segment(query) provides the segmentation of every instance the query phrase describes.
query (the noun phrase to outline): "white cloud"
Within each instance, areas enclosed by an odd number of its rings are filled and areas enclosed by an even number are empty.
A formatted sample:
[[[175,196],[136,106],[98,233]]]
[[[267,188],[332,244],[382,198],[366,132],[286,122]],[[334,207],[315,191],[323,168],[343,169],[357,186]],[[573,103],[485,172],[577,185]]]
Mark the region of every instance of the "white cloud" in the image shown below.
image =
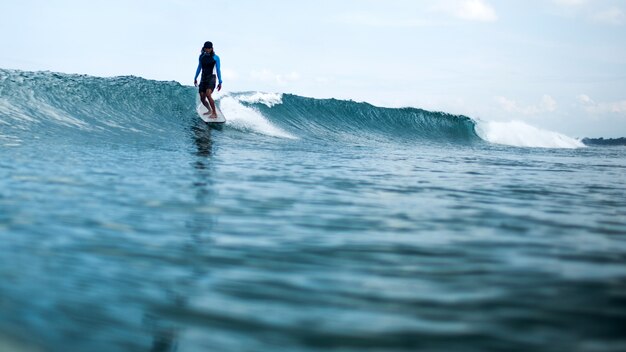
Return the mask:
[[[626,114],[626,100],[624,100],[613,102],[597,102],[585,94],[580,94],[577,98],[587,113],[594,114],[594,115],[611,113],[618,114]]]
[[[592,17],[593,21],[600,23],[614,25],[620,25],[624,23],[626,19],[626,16],[620,8],[614,7],[613,8],[597,13]]]
[[[268,69],[263,69],[259,71],[254,71],[250,72],[250,78],[254,80],[259,81],[271,83],[275,83],[281,85],[285,85],[290,82],[297,81],[301,78],[300,74],[295,71],[287,74],[283,74],[275,73]]]
[[[595,103],[589,96],[584,94],[581,94],[577,97],[580,102],[584,104],[593,104]]]
[[[557,108],[557,103],[555,99],[548,95],[544,95],[542,98],[542,102],[541,105],[545,111],[552,112],[556,110]]]
[[[435,10],[443,12],[460,19],[471,21],[475,21],[492,22],[498,19],[495,9],[484,0],[458,0],[456,1],[449,1],[441,3],[434,8]]]
[[[553,112],[557,110],[557,104],[556,100],[549,95],[545,94],[542,98],[540,103],[535,105],[521,106],[514,100],[505,97],[499,96],[495,97],[496,101],[499,103],[501,108],[506,112],[524,115],[536,115],[542,113],[549,112]]]

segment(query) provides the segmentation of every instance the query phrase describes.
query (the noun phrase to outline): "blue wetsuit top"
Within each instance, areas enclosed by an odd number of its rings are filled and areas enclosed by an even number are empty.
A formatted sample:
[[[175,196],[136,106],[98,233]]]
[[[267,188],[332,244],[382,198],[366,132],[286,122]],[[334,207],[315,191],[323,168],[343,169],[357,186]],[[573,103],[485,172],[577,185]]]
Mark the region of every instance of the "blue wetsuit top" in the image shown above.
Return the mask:
[[[217,76],[219,84],[222,84],[221,71],[220,59],[218,55],[213,54],[212,58],[214,61],[214,66],[217,72]],[[201,81],[208,81],[213,72],[213,66],[211,62],[208,66],[206,60],[204,60],[205,65],[205,70],[210,72],[202,72],[202,76]],[[195,82],[200,73],[203,69],[203,57],[209,54],[201,53],[199,58],[199,62],[194,79]]]

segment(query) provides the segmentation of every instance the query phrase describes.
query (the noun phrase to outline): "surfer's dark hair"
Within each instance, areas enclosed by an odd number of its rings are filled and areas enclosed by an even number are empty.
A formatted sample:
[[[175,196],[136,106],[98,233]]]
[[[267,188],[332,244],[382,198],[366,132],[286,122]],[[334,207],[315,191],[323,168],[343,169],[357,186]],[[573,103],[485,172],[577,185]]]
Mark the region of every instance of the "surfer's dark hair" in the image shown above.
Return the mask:
[[[213,49],[210,54],[212,58],[215,54],[215,49],[213,47],[213,43],[209,41],[208,41],[206,42],[205,42],[201,50],[204,54],[204,49],[210,48],[208,49]]]

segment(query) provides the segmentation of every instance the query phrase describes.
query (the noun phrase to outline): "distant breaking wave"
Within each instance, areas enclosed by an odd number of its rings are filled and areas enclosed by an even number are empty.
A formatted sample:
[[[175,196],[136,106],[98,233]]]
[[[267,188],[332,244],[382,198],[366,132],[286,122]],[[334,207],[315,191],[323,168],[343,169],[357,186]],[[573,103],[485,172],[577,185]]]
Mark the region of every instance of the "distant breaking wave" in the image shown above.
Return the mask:
[[[173,82],[154,81],[132,76],[105,78],[80,75],[0,69],[0,146],[15,146],[34,136],[67,136],[104,139],[161,138],[168,139],[171,129],[189,125],[198,119],[195,109],[198,101],[196,89]],[[287,94],[273,93],[247,92],[227,94],[218,98],[218,103],[227,119],[227,130],[271,136],[276,138],[356,141],[449,143],[458,144],[491,143],[521,147],[576,148],[584,146],[582,142],[555,132],[542,130],[520,122],[505,123],[476,121],[468,117],[413,108],[385,108],[359,102],[331,99],[316,99]]]
[[[520,121],[500,122],[491,121],[485,122],[481,121],[477,123],[476,130],[480,137],[492,143],[522,147],[562,148],[578,148],[586,146],[581,141],[564,135],[559,133],[540,129]]]

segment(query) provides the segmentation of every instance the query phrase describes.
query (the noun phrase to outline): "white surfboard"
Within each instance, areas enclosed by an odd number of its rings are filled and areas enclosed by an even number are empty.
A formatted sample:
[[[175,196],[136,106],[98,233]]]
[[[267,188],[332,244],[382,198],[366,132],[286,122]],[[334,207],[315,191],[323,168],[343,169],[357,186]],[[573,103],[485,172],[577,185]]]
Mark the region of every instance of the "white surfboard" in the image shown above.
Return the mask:
[[[219,117],[215,118],[210,118],[209,115],[205,115],[208,111],[207,109],[204,105],[200,103],[197,108],[197,112],[201,119],[206,122],[209,123],[223,123],[227,122],[224,116],[220,109],[216,103],[217,116]]]

